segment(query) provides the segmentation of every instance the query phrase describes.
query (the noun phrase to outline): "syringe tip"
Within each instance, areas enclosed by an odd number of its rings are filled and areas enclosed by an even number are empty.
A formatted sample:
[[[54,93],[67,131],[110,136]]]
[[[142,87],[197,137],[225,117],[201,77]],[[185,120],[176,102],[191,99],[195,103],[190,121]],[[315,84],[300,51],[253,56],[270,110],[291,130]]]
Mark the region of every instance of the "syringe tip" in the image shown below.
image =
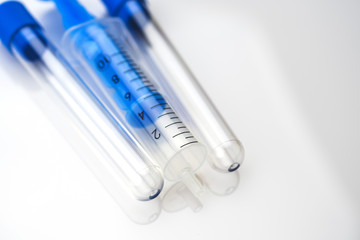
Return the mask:
[[[166,193],[163,197],[162,202],[162,206],[165,211],[172,212],[180,211],[186,207],[190,207],[194,212],[198,212],[202,209],[203,205],[199,197],[204,193],[204,188],[201,182],[197,178],[196,176],[189,172],[188,177],[177,183],[172,186]],[[194,184],[194,181],[198,183]]]
[[[189,171],[185,171],[182,176],[183,176],[182,180],[185,185],[192,194],[198,198],[199,197],[205,192],[204,186],[203,185],[195,175]]]

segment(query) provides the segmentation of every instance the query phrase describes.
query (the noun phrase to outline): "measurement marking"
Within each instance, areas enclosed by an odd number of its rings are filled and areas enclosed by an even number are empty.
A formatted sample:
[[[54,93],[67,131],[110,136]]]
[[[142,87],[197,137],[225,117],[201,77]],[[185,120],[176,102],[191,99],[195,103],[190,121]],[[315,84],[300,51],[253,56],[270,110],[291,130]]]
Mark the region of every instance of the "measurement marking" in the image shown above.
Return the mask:
[[[198,141],[194,141],[187,143],[179,147],[181,148],[187,145],[195,143],[198,143]]]
[[[149,88],[149,90],[154,91],[149,87],[153,85],[146,85],[142,87],[141,87],[135,90],[138,91],[145,88]]]
[[[131,65],[135,64],[132,60],[132,59],[127,56],[123,55],[123,58],[131,64],[133,64]]]
[[[159,104],[152,106],[151,109],[152,109],[159,106],[168,104],[166,103],[159,103]]]
[[[132,65],[131,68],[123,72],[125,73],[132,72],[130,71],[135,71],[141,73],[141,71],[138,66],[134,65]],[[129,60],[128,61],[129,63]]]
[[[172,117],[169,119],[178,119],[180,117]]]
[[[129,81],[132,82],[138,80],[142,80],[142,78],[141,77],[137,77]]]
[[[180,126],[182,127],[178,127],[178,129],[186,128],[186,126]]]
[[[116,64],[119,65],[129,62],[126,60],[123,60],[120,62]]]
[[[118,52],[115,52],[117,53],[114,53],[110,56],[113,57],[117,55],[120,55],[122,53]]]
[[[135,71],[135,67],[134,69],[133,67],[129,69],[124,71],[123,73],[125,73],[123,74],[129,73],[133,71]]]
[[[186,133],[190,133],[190,131],[184,131],[186,132],[182,132],[177,134],[171,137],[174,138],[178,136]]]
[[[185,137],[186,139],[193,138],[195,137],[193,136],[189,136]]]
[[[182,123],[180,120],[179,122],[175,122],[170,124],[164,127],[166,128],[172,125]]]
[[[169,107],[167,107],[162,110],[173,110]]]
[[[149,86],[145,86],[141,87],[135,90],[138,91],[142,89],[147,88]]]
[[[162,96],[158,93],[153,93],[155,94],[152,94],[148,96],[143,99],[144,100],[151,97],[159,95]]]
[[[139,74],[136,72],[135,72],[137,75],[138,76],[145,80],[149,80],[148,79],[145,75]]]
[[[157,117],[160,118],[166,115],[171,114],[176,114],[173,112],[167,112],[169,113],[165,113]]]
[[[128,52],[123,51],[123,54],[125,57],[130,59],[130,56],[126,53]]]
[[[133,64],[134,62],[131,58],[130,59],[128,55],[125,55],[123,54],[124,59],[127,59],[128,61],[128,62]]]
[[[154,99],[158,101],[164,100],[165,102],[165,99],[164,98],[160,98],[158,99]]]

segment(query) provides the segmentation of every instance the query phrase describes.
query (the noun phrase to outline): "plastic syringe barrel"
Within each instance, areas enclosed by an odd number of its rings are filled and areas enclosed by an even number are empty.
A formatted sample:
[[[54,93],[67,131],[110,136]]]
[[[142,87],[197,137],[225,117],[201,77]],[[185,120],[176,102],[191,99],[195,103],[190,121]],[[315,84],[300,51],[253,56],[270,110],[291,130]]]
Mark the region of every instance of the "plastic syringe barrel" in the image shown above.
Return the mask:
[[[148,64],[150,70],[155,75],[158,86],[166,92],[166,96],[169,102],[198,138],[202,142],[206,143],[209,149],[209,160],[211,165],[217,169],[224,172],[232,172],[239,168],[243,161],[244,157],[244,151],[243,147],[196,79],[178,53],[149,12],[144,0],[102,0],[106,6],[110,15],[119,17],[125,22],[127,27],[130,31]]]
[[[73,73],[69,66],[45,37],[40,26],[35,20],[19,2],[12,1],[0,4],[0,37],[7,48],[37,81],[39,85],[53,97],[56,96],[64,106],[58,106],[64,108],[76,127],[74,130],[80,132],[83,139],[95,153],[96,157],[90,159],[84,159],[88,165],[105,187],[117,201],[121,201],[122,189],[128,190],[137,200],[149,200],[158,196],[163,186],[163,178],[160,170],[150,162],[150,158],[141,151],[138,145],[127,136],[93,96],[80,82]]]
[[[54,0],[56,5],[62,15],[65,27],[69,28],[63,39],[63,47],[67,52],[67,57],[79,65],[77,72],[81,74],[85,84],[102,103],[117,121],[146,148],[150,156],[157,160],[162,168],[165,176],[168,180],[177,181],[187,178],[202,165],[206,156],[206,149],[191,133],[152,83],[152,78],[145,74],[132,58],[131,54],[127,49],[122,30],[120,19],[110,19],[103,21],[96,21],[85,12],[84,8],[80,9],[77,1],[61,0]],[[79,18],[89,20],[81,23],[77,22]],[[116,31],[110,31],[113,25]],[[70,2],[74,7],[69,6]]]

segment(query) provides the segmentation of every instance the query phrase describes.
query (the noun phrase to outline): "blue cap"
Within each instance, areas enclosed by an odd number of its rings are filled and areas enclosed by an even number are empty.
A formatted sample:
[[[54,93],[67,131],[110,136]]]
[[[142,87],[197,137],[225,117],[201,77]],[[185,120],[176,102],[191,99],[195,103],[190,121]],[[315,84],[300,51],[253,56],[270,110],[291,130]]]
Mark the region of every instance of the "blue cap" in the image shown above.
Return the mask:
[[[102,1],[105,5],[108,11],[111,16],[117,16],[121,11],[124,5],[130,1],[136,2],[142,6],[143,9],[145,6],[145,0],[102,0]]]
[[[105,5],[110,15],[113,16],[117,15],[120,10],[125,3],[129,1],[127,0],[102,0],[102,1]]]
[[[120,18],[126,24],[129,29],[135,30],[139,28],[141,29],[149,22],[151,18],[149,13],[147,9],[145,0],[102,0],[111,16],[115,16]]]
[[[37,22],[26,9],[22,4],[16,1],[10,1],[0,4],[0,38],[3,43],[7,49],[11,52],[11,42],[14,37],[18,31],[24,27],[31,26],[35,28],[40,28],[40,26]]]
[[[53,1],[56,5],[56,6],[62,17],[63,25],[66,29],[68,29],[74,26],[93,20],[95,18],[90,14],[88,13],[86,9],[75,0],[53,0]]]

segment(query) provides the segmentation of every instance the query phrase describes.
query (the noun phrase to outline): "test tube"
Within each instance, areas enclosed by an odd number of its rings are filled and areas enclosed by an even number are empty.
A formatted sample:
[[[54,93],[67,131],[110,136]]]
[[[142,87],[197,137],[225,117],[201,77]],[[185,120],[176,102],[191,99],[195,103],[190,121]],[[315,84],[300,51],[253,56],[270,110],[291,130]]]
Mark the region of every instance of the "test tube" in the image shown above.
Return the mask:
[[[120,17],[130,31],[142,53],[142,58],[145,58],[150,70],[156,77],[157,84],[163,89],[169,102],[201,142],[205,143],[209,149],[209,162],[214,168],[224,172],[231,172],[237,170],[242,163],[244,158],[244,149],[241,143],[236,137],[198,82],[195,77],[177,52],[160,27],[148,9],[148,5],[142,0],[102,0],[106,6],[110,15]]]
[[[192,175],[204,162],[206,155],[206,149],[195,137],[157,89],[150,76],[143,71],[132,58],[131,53],[127,51],[126,32],[119,19],[111,19],[99,22],[93,18],[76,0],[53,0],[62,16],[63,24],[67,31],[64,36],[62,48],[71,63],[82,77],[84,83],[102,103],[102,104],[122,126],[130,132],[147,150],[150,156],[157,160],[162,168],[165,178],[171,181],[183,181],[188,188],[196,195],[200,195],[203,190],[201,183]]]
[[[74,131],[78,131],[96,154],[96,158],[85,159],[93,172],[115,199],[121,204],[122,189],[127,189],[137,200],[150,200],[158,196],[163,186],[163,179],[160,169],[151,163],[150,158],[140,146],[124,132],[101,106],[94,96],[84,87],[64,59],[46,38],[37,22],[27,11],[21,3],[14,1],[9,1],[0,5],[0,37],[4,45],[27,70],[48,94],[60,100],[69,114],[75,126]]]

